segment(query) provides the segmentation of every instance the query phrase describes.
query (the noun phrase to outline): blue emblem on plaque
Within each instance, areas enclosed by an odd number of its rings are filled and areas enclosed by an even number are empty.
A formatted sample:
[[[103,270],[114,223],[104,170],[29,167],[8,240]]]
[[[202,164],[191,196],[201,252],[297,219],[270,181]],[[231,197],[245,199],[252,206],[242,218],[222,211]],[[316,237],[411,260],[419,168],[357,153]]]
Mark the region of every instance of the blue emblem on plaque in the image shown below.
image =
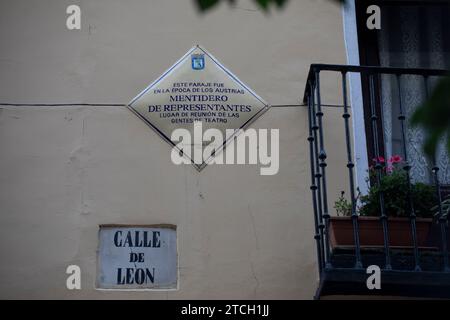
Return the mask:
[[[191,61],[192,69],[196,70],[200,70],[204,69],[205,63],[204,58],[204,54],[192,54],[191,57]]]

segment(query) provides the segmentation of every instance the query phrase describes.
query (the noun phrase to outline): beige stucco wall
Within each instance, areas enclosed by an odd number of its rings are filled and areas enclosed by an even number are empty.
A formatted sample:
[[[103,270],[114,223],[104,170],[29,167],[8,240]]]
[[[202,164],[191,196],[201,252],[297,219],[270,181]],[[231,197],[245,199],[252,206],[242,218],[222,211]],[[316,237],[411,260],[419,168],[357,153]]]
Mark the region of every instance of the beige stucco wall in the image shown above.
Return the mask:
[[[228,165],[207,167],[200,174],[191,165],[177,166],[170,161],[170,146],[126,108],[109,106],[103,107],[11,107],[3,106],[0,110],[0,292],[0,298],[42,298],[229,299],[311,299],[317,286],[316,252],[313,237],[313,218],[311,205],[307,115],[304,107],[273,108],[251,125],[255,128],[280,128],[280,170],[276,176],[261,176],[256,165]],[[195,44],[201,44],[270,104],[297,104],[303,92],[308,67],[312,63],[346,63],[340,8],[334,2],[315,0],[291,0],[284,10],[263,14],[249,1],[239,0],[235,9],[224,4],[206,15],[199,15],[190,0],[108,0],[72,1],[49,0],[37,1],[1,0],[0,5],[0,103],[126,103]],[[152,292],[115,292],[94,290],[98,225],[105,223],[144,224],[168,223],[178,225],[179,290]],[[344,183],[345,165],[342,118],[338,109],[327,109],[324,125],[327,129],[329,164],[330,197],[337,196]],[[79,3],[82,11],[82,31],[70,31],[65,28],[66,6]],[[80,265],[82,273],[82,290],[67,291],[65,269],[70,264]],[[338,82],[334,79],[322,85],[328,102],[337,103]]]

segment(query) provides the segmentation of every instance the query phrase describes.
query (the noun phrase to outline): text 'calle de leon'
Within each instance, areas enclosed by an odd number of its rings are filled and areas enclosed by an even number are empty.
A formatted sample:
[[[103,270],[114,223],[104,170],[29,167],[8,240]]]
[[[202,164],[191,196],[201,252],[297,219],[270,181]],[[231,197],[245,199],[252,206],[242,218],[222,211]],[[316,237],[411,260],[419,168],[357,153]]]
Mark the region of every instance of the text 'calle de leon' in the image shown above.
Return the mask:
[[[134,264],[135,267],[117,268],[117,285],[125,285],[134,284],[141,285],[155,282],[155,267],[149,268],[148,267],[142,268],[137,265],[145,262],[145,256],[144,252],[134,252],[132,248],[161,248],[160,231],[128,231],[124,234],[120,229],[114,233],[114,245],[117,247],[130,247],[129,260],[130,263]]]

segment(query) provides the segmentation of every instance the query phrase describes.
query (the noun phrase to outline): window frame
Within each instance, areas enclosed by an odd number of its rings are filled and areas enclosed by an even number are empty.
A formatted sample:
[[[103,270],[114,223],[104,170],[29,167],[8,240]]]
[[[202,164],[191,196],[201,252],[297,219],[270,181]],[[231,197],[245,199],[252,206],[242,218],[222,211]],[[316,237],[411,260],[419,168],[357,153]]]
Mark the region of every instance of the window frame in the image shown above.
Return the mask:
[[[366,26],[366,22],[368,15],[366,12],[367,6],[385,4],[394,5],[427,5],[447,3],[450,1],[440,0],[435,1],[413,0],[348,0],[342,7],[342,11],[347,62],[350,65],[380,66],[379,48],[377,38],[379,31],[375,29],[369,30]],[[354,136],[354,156],[356,160],[356,176],[357,184],[363,194],[366,194],[368,187],[366,182],[368,169],[372,164],[372,159],[374,158],[372,130],[371,127],[370,95],[367,76],[354,75],[350,75],[349,79],[350,97],[350,101],[352,108],[352,121]],[[378,140],[383,148],[380,148],[380,156],[385,156],[384,139],[382,124],[380,120],[377,127],[378,134]],[[375,108],[377,117],[382,120],[382,110],[380,100],[380,94],[375,94]],[[380,77],[376,77],[374,83],[376,93],[381,89]],[[450,185],[442,185],[443,189],[450,194]]]

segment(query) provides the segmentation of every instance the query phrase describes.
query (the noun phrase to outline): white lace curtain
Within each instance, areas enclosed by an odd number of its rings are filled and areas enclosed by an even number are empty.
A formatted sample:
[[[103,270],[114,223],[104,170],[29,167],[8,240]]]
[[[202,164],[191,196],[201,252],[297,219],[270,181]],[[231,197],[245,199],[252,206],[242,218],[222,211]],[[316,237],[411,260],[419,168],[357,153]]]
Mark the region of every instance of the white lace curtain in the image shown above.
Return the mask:
[[[382,7],[382,23],[378,38],[380,65],[390,67],[444,69],[449,69],[450,63],[450,4],[442,5],[391,5]],[[398,119],[399,111],[399,94],[396,76],[384,75],[381,78],[381,101],[385,150],[386,159],[396,154],[403,155],[401,127]],[[405,136],[408,161],[412,164],[411,175],[414,181],[428,183],[432,183],[432,162],[424,155],[422,146],[425,138],[425,133],[422,129],[409,126],[405,120],[406,128]],[[426,97],[424,80],[421,76],[403,75],[401,79],[401,95],[403,110],[407,118],[411,116],[415,109]],[[439,176],[441,183],[450,184],[450,161],[444,143],[440,143],[435,160],[440,169]],[[429,80],[429,87],[430,93],[438,79],[432,76]]]

